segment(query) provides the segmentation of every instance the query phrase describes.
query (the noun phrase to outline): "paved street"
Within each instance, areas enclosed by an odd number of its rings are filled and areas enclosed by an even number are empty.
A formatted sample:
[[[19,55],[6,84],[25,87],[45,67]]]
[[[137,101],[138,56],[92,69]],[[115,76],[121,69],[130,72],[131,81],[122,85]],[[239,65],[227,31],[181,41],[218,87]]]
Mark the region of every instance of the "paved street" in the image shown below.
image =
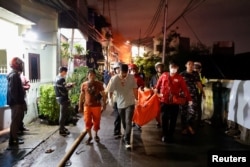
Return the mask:
[[[241,144],[231,137],[224,134],[222,130],[217,129],[207,124],[202,129],[201,127],[195,136],[182,136],[180,130],[180,124],[177,125],[175,139],[174,143],[168,144],[161,142],[161,130],[156,128],[155,120],[142,127],[141,133],[137,128],[133,128],[132,146],[133,146],[131,151],[126,150],[121,139],[115,139],[113,135],[113,115],[111,109],[109,108],[102,114],[101,127],[99,135],[101,139],[100,143],[97,143],[93,140],[92,144],[88,145],[85,144],[87,137],[84,138],[73,153],[70,159],[65,166],[80,167],[136,167],[173,166],[178,167],[187,166],[198,167],[207,166],[207,154],[210,149],[225,150],[250,150],[250,146]],[[19,167],[27,167],[31,166],[38,167],[50,167],[58,166],[61,160],[70,149],[84,127],[82,118],[80,119],[76,126],[68,126],[68,128],[71,132],[70,136],[64,137],[59,136],[57,126],[49,126],[38,121],[26,126],[31,130],[22,136],[26,142],[18,148],[8,148],[8,135],[2,135],[1,137],[0,150],[0,166],[8,167],[12,166]]]

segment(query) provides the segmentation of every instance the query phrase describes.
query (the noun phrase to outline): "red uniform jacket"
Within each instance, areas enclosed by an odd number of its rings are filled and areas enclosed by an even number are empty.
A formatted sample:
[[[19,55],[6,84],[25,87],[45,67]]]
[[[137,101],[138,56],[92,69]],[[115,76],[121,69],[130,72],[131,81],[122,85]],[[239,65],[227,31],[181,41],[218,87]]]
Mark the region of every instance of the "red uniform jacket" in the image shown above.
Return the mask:
[[[169,72],[164,72],[159,78],[156,85],[157,92],[163,95],[160,99],[160,101],[164,103],[169,104],[169,96],[171,91],[172,95],[176,95],[177,96],[182,92],[187,99],[187,101],[192,101],[192,99],[188,90],[186,83],[184,79],[181,75],[177,74],[173,75],[175,76],[170,76]]]
[[[144,80],[141,78],[139,74],[134,74],[134,77],[136,81],[138,88],[146,86],[145,85]]]

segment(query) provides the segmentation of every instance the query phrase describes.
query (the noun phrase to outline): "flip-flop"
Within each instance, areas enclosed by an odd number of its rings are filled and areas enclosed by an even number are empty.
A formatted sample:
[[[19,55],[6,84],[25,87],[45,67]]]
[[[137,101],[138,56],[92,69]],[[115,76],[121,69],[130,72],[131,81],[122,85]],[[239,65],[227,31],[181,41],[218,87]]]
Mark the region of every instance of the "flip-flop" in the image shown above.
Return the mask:
[[[51,153],[55,150],[51,149],[49,149],[44,152],[46,153]]]

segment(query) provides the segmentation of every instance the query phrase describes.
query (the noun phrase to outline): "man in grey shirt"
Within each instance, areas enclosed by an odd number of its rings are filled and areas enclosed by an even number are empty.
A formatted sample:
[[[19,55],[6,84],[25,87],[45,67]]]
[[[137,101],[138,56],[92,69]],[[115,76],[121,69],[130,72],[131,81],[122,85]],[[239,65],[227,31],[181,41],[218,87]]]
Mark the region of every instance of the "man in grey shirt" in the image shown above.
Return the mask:
[[[134,112],[135,105],[135,101],[138,98],[137,85],[133,75],[128,74],[128,65],[126,64],[121,64],[120,70],[121,69],[119,74],[113,77],[108,86],[106,91],[112,94],[115,90],[116,92],[116,99],[117,103],[118,111],[120,115],[122,124],[125,132],[124,138],[125,146],[128,149],[132,148],[131,147],[130,140],[131,136],[132,124],[132,120]]]

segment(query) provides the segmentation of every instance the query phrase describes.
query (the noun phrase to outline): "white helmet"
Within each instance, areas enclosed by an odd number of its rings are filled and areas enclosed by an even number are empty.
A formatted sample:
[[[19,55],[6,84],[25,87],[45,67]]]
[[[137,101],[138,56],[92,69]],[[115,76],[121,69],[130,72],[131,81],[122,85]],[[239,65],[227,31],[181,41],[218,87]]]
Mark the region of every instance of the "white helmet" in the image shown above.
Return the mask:
[[[113,66],[113,69],[118,68],[120,68],[121,64],[122,63],[116,62],[115,62]]]
[[[156,67],[160,65],[164,66],[165,65],[161,62],[157,62],[155,65],[155,68],[158,68]]]

